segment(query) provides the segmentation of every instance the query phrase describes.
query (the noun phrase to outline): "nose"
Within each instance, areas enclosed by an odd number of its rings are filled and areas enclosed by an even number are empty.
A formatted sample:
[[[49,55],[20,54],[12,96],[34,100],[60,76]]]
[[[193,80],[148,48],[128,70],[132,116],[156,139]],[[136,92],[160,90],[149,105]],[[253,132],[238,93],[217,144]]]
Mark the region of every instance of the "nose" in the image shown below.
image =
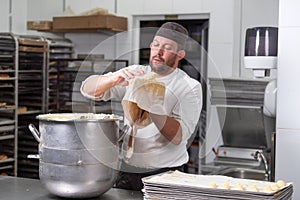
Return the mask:
[[[162,48],[158,48],[157,50],[157,54],[161,56],[163,55],[164,51],[164,49]]]
[[[152,46],[151,48],[151,52],[152,50],[155,54],[162,55],[163,55],[164,51],[164,48],[161,46]]]

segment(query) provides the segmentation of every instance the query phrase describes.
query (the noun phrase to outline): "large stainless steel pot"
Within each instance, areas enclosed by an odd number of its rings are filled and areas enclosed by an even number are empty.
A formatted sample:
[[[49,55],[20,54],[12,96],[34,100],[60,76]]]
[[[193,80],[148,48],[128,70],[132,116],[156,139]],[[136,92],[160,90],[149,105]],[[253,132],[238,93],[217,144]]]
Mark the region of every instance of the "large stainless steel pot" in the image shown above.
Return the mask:
[[[104,193],[112,187],[115,182],[116,176],[120,166],[119,157],[119,117],[111,115],[73,114],[63,113],[65,114],[48,114],[36,116],[39,121],[39,133],[32,124],[29,127],[34,136],[39,142],[39,154],[40,158],[39,175],[41,181],[49,192],[58,196],[70,198],[88,198],[98,196]]]

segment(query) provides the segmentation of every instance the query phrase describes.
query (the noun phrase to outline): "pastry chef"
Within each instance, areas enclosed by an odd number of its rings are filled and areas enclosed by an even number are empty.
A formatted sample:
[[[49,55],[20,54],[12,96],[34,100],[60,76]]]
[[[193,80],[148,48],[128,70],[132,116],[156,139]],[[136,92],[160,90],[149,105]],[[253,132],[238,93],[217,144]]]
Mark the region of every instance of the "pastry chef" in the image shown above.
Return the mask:
[[[195,129],[199,119],[202,106],[202,90],[200,82],[190,77],[182,70],[178,68],[179,61],[185,57],[185,44],[188,37],[188,32],[182,25],[172,22],[166,22],[157,31],[150,45],[150,52],[149,65],[145,66],[137,65],[128,66],[117,71],[102,75],[93,75],[84,80],[81,86],[81,92],[85,97],[97,100],[121,99],[124,111],[125,123],[131,127],[124,139],[122,149],[124,160],[115,186],[119,188],[138,190],[143,188],[142,178],[148,176],[172,170],[183,170],[183,165],[187,163],[189,159],[187,148],[187,143]]]

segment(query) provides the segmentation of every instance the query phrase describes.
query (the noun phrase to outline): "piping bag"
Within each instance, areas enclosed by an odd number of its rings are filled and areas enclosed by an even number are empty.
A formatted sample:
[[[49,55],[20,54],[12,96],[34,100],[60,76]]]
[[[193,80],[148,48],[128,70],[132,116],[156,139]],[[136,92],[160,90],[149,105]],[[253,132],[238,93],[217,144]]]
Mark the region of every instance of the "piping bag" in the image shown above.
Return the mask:
[[[125,117],[128,119],[131,130],[127,146],[126,145],[125,160],[126,163],[132,156],[134,152],[134,145],[135,137],[137,133],[138,129],[145,127],[152,123],[152,122],[149,116],[149,112],[158,105],[163,107],[164,101],[165,91],[165,87],[164,83],[158,82],[155,80],[156,74],[151,72],[141,77],[137,77],[130,81],[129,83],[127,95],[123,98],[122,103],[123,108]]]

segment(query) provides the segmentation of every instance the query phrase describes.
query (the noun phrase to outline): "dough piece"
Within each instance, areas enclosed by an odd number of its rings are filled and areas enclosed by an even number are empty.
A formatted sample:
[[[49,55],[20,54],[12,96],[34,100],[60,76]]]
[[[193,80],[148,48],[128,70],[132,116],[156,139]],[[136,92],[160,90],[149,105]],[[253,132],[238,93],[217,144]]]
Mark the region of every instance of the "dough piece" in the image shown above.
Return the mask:
[[[241,191],[245,190],[245,189],[242,184],[238,183],[237,184],[235,188],[237,190],[241,190]]]
[[[135,102],[139,104],[139,107],[143,108],[143,100],[144,102],[146,97],[150,99],[149,101],[153,103],[163,105],[164,103],[164,99],[166,91],[165,84],[161,82],[156,81],[155,77],[158,76],[154,73],[150,73],[150,74],[143,78],[136,78],[131,81],[130,84],[132,84],[132,96],[131,98],[135,99]]]
[[[271,187],[272,191],[278,191],[279,189],[278,185],[276,183],[272,183],[274,184],[271,184]]]
[[[249,191],[258,192],[259,191],[256,185],[257,184],[254,184],[250,186],[247,190]]]
[[[211,182],[210,184],[209,182],[209,187],[212,188],[217,188],[217,184],[215,182]]]
[[[0,78],[9,78],[10,77],[9,74],[0,74]]]
[[[231,187],[230,186],[229,182],[227,181],[220,187],[223,189],[230,190]]]
[[[9,159],[8,158],[8,156],[4,154],[2,154],[1,153],[0,158],[1,161]]]
[[[267,192],[268,193],[272,192],[271,186],[267,186],[263,188],[263,192]]]
[[[282,180],[278,180],[276,183],[279,188],[281,189],[286,186],[286,182]]]

